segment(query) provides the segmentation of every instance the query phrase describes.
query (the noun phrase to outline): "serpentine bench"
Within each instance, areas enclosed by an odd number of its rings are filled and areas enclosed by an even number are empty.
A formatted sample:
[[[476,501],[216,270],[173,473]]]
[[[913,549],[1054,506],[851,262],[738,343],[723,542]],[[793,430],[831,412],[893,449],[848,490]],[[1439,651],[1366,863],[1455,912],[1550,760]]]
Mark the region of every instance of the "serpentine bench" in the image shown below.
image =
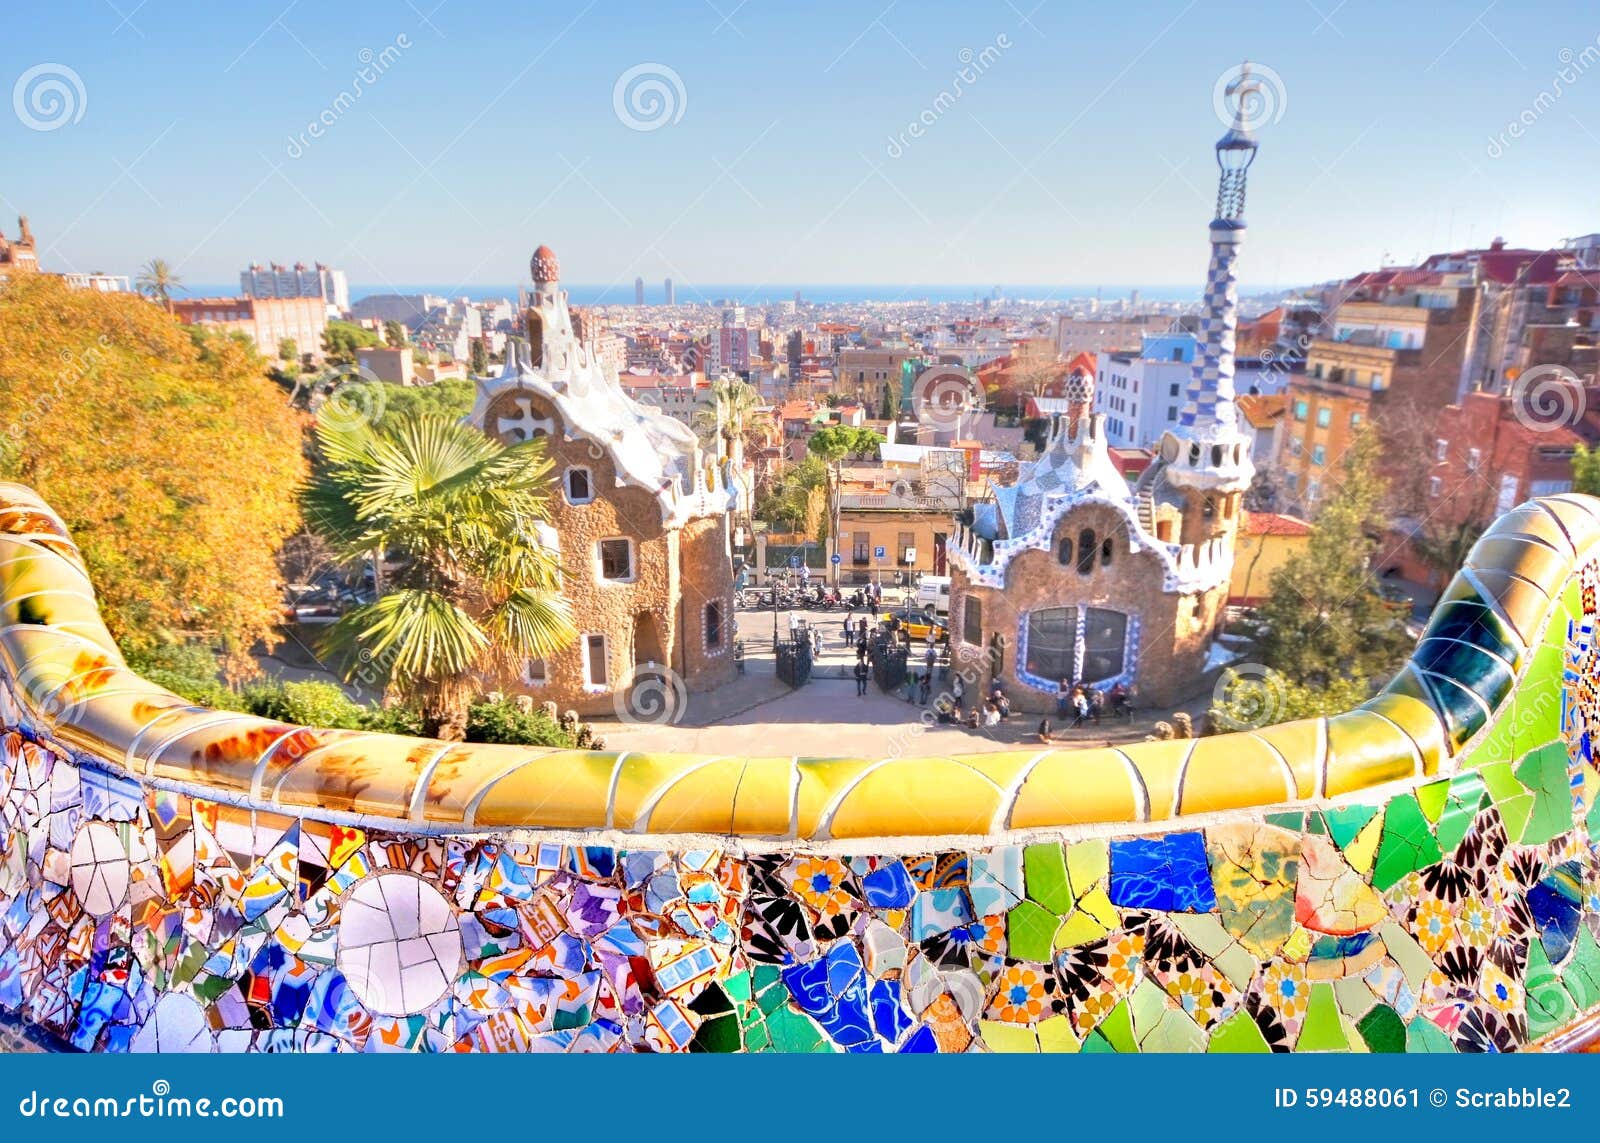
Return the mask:
[[[100,617],[85,567],[62,520],[29,488],[0,484],[0,1006],[86,1050],[1451,1051],[1565,1048],[1586,1039],[1600,1004],[1600,884],[1595,855],[1596,588],[1600,583],[1600,501],[1571,494],[1532,501],[1501,517],[1443,595],[1408,665],[1374,699],[1347,713],[1204,738],[1097,748],[878,758],[710,757],[474,745],[303,727],[196,706],[129,671]]]

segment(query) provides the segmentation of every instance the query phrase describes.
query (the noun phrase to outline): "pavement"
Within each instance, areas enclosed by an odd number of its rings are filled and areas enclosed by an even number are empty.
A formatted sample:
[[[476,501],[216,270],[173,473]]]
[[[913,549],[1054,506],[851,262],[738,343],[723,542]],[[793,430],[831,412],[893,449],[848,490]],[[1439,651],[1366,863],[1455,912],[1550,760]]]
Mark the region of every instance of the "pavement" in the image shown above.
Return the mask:
[[[902,693],[885,694],[870,680],[866,696],[857,696],[853,677],[854,649],[843,640],[844,611],[799,611],[796,618],[823,631],[823,651],[807,684],[792,689],[775,676],[771,611],[739,611],[737,635],[745,644],[745,670],[733,682],[709,692],[690,695],[674,723],[629,723],[596,717],[590,720],[608,750],[760,756],[858,757],[989,752],[1038,745],[1038,715],[1017,714],[993,728],[971,729],[922,721],[929,708],[905,701]],[[1129,722],[1106,717],[1099,726],[1057,730],[1051,742],[1063,746],[1111,745],[1144,739],[1171,711],[1136,712]],[[1185,707],[1198,723],[1210,697],[1207,693]],[[788,637],[787,612],[778,615],[779,636]]]

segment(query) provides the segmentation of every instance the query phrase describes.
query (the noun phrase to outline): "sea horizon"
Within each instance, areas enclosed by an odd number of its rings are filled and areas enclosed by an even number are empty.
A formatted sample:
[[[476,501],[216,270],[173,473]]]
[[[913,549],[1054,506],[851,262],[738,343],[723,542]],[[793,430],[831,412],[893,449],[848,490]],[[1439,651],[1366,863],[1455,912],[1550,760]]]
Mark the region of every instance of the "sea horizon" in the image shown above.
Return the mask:
[[[938,303],[981,302],[997,287],[966,284],[807,284],[783,286],[719,283],[691,286],[680,284],[676,290],[676,305],[719,305],[727,301],[752,307],[793,301],[797,289],[804,303],[843,304],[914,302]],[[1126,301],[1135,290],[1143,302],[1199,302],[1204,286],[1198,283],[1191,285],[1065,285],[1023,284],[999,287],[1006,301],[1060,301],[1093,297],[1098,293],[1103,303]],[[428,294],[453,300],[465,297],[475,302],[517,298],[520,286],[513,284],[470,285],[429,283],[381,284],[351,283],[351,302],[379,294]],[[632,282],[623,284],[564,284],[572,303],[586,306],[635,304]],[[184,287],[179,296],[233,296],[238,294],[238,284],[203,283]],[[666,305],[661,282],[646,284],[645,306]]]

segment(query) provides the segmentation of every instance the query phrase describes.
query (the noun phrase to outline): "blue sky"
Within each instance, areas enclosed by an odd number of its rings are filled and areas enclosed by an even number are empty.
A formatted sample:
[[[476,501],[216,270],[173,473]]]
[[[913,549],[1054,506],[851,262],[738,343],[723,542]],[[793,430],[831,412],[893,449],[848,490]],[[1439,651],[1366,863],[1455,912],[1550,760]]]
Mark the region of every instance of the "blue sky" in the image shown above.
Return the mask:
[[[1600,19],[1592,4],[1344,2],[1102,4],[849,2],[517,3],[186,3],[80,0],[9,8],[0,115],[0,228],[29,213],[48,268],[130,272],[151,256],[167,257],[190,282],[229,282],[248,260],[321,260],[345,268],[355,282],[494,284],[521,280],[533,245],[554,246],[569,280],[597,284],[675,276],[682,296],[697,283],[1192,283],[1201,280],[1216,176],[1210,147],[1222,130],[1211,101],[1216,79],[1246,55],[1277,72],[1282,117],[1265,126],[1251,181],[1244,286],[1264,288],[1319,280],[1500,234],[1530,246],[1600,229],[1600,60],[1593,55]],[[618,78],[642,64],[668,70],[669,120],[652,130],[632,130],[615,109]],[[914,139],[896,139],[952,85],[963,56],[989,47],[989,66]],[[364,56],[397,45],[383,74],[336,112],[320,139],[296,140],[352,86]],[[45,65],[68,68],[67,110],[30,108],[25,73]],[[1574,80],[1544,105],[1565,59]],[[1519,116],[1531,118],[1520,137],[1492,145]]]

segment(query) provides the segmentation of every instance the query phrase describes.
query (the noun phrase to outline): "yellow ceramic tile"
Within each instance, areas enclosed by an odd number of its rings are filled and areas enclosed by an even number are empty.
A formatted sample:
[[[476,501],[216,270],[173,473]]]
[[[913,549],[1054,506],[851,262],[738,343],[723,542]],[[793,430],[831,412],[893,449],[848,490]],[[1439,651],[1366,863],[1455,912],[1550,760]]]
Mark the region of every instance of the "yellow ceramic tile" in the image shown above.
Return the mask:
[[[1581,555],[1592,545],[1600,542],[1600,502],[1591,497],[1568,493],[1559,495],[1539,498],[1535,503],[1543,509],[1556,515],[1574,541],[1577,550]]]
[[[1285,764],[1267,744],[1248,733],[1236,733],[1197,739],[1182,776],[1180,794],[1180,813],[1192,814],[1274,804],[1295,799],[1297,795],[1293,778]]]
[[[31,593],[7,586],[0,609],[0,627],[22,622],[25,616],[30,624],[47,625],[87,641],[120,663],[120,653],[104,625],[97,605],[91,596],[75,590],[57,590]]]
[[[1500,537],[1523,537],[1539,541],[1570,558],[1576,553],[1566,531],[1554,516],[1530,501],[1502,515],[1486,530],[1485,535]]]
[[[63,708],[56,720],[56,735],[73,746],[118,761],[123,759],[129,745],[144,727],[164,712],[189,707],[188,702],[126,671],[120,671],[106,687]],[[133,767],[142,772],[142,762]]]
[[[1121,925],[1121,920],[1104,887],[1097,885],[1082,895],[1077,904],[1077,908],[1088,915],[1093,917],[1109,930],[1117,928]]]
[[[602,829],[606,827],[612,774],[619,755],[610,752],[558,751],[526,762],[494,783],[477,804],[472,824],[487,827],[540,826],[557,829]]]
[[[640,832],[661,833],[706,833],[727,834],[733,830],[734,802],[747,762],[742,757],[728,757],[711,760],[677,779],[666,789],[636,827]]]
[[[997,1053],[1039,1053],[1040,1043],[1034,1031],[1027,1025],[1013,1024],[997,1021],[979,1020],[979,1036],[990,1051]]]
[[[859,778],[839,803],[827,827],[829,838],[856,838],[882,836],[978,835],[991,833],[1001,804],[1001,791],[988,779],[947,757],[891,760]]]
[[[1041,1052],[1049,1053],[1073,1053],[1079,1050],[1080,1042],[1074,1034],[1071,1018],[1064,1015],[1049,1018],[1040,1022],[1037,1027]]]
[[[801,758],[796,761],[797,779],[795,819],[796,823],[795,836],[802,839],[816,836],[824,815],[835,801],[872,763],[863,759],[831,758]]]
[[[267,792],[275,803],[284,806],[316,806],[347,813],[363,813],[403,819],[409,817],[412,794],[419,777],[439,753],[439,742],[386,734],[354,734],[310,752],[280,770],[281,776]]]
[[[742,836],[790,837],[792,805],[795,782],[795,768],[793,758],[750,758],[735,795],[733,830]]]
[[[1469,566],[1476,570],[1510,572],[1545,587],[1549,591],[1559,587],[1571,570],[1571,560],[1549,547],[1523,538],[1486,535],[1473,549],[1468,561]]]
[[[1382,694],[1363,704],[1363,708],[1381,715],[1400,726],[1412,740],[1421,754],[1424,774],[1431,775],[1437,772],[1443,760],[1448,756],[1444,725],[1432,707],[1416,698],[1400,694]]]
[[[1110,930],[1093,916],[1075,908],[1062,921],[1053,938],[1052,948],[1057,950],[1075,947],[1104,938]]]
[[[1549,585],[1549,590],[1505,571],[1486,570],[1475,573],[1477,579],[1490,594],[1491,600],[1505,615],[1525,647],[1533,646],[1551,610],[1552,600],[1559,592],[1560,584]]]
[[[1034,766],[1013,803],[1008,824],[1013,830],[1101,822],[1144,821],[1145,809],[1143,791],[1126,757],[1110,748],[1053,751]]]
[[[1327,719],[1329,746],[1326,779],[1326,796],[1330,798],[1415,775],[1419,768],[1411,739],[1389,722],[1368,711],[1358,710]]]
[[[423,797],[422,812],[426,821],[465,821],[474,805],[501,778],[528,763],[559,752],[558,748],[497,744],[455,743],[436,759],[428,769],[427,788]]]
[[[1384,814],[1380,812],[1371,819],[1344,850],[1345,859],[1353,869],[1362,874],[1370,874],[1382,836],[1382,826]]]
[[[1294,778],[1297,798],[1304,799],[1316,796],[1320,779],[1326,738],[1322,719],[1303,719],[1266,726],[1249,733],[1274,748],[1287,764]]]
[[[954,760],[983,774],[1003,790],[1011,788],[1032,761],[1040,756],[1041,749],[996,752],[954,755]]]
[[[671,784],[706,761],[701,755],[630,752],[622,755],[620,770],[615,780],[611,819],[614,829],[637,830],[642,828],[641,815]]]
[[[143,739],[140,752],[148,762],[145,772],[154,777],[201,782],[207,785],[250,794],[258,760],[266,750],[291,730],[287,725],[251,716],[218,712],[195,712],[174,716]]]
[[[1134,743],[1122,748],[1125,755],[1133,761],[1141,776],[1148,797],[1151,821],[1166,820],[1176,812],[1178,783],[1185,764],[1198,739],[1178,739]]]
[[[1065,859],[1071,892],[1077,897],[1081,897],[1098,882],[1109,876],[1109,847],[1106,839],[1090,839],[1066,846]]]

